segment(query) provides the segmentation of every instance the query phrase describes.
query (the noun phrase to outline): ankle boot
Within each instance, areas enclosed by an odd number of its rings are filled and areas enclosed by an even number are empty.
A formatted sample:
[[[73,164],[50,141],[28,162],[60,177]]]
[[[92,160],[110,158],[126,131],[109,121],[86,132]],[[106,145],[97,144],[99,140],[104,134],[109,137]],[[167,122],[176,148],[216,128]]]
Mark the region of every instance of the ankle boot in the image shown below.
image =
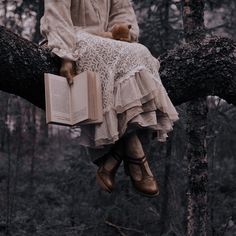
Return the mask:
[[[148,173],[148,172],[145,165],[147,162],[146,156],[144,156],[141,158],[135,158],[127,156],[126,157],[124,160],[124,164],[125,172],[128,176],[130,176],[132,183],[135,189],[144,195],[148,197],[154,197],[158,195],[159,195],[159,189],[158,184],[154,177]],[[132,173],[132,167],[129,165],[133,165],[133,164],[138,166],[139,170],[140,168],[141,175],[141,180],[140,178],[140,176],[135,176],[138,177],[139,177],[140,180],[136,180],[137,178],[134,176],[138,174],[133,171]]]
[[[103,190],[110,193],[113,191],[115,182],[115,175],[122,161],[122,157],[121,156],[118,152],[112,151],[106,155],[103,162],[99,167],[96,174],[96,178],[98,183]]]

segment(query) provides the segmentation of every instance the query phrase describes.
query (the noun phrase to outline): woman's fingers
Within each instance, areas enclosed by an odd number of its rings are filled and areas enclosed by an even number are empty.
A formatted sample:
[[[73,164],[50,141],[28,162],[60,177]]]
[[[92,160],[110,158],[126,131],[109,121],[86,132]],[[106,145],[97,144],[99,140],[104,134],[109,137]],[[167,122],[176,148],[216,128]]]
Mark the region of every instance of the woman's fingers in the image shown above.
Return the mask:
[[[61,75],[65,77],[66,77],[68,84],[71,85],[73,84],[73,76],[70,71],[63,71],[65,72]]]
[[[67,79],[68,84],[71,85],[73,84],[73,77],[72,73],[68,72],[67,72],[65,76]]]
[[[62,63],[60,70],[60,75],[67,78],[68,84],[71,85],[73,84],[73,77],[75,76],[74,67],[73,61],[65,60],[63,60]]]
[[[63,68],[61,68],[60,73],[61,76],[66,77],[67,80],[69,85],[73,84],[73,77],[71,73],[69,73],[71,72]]]

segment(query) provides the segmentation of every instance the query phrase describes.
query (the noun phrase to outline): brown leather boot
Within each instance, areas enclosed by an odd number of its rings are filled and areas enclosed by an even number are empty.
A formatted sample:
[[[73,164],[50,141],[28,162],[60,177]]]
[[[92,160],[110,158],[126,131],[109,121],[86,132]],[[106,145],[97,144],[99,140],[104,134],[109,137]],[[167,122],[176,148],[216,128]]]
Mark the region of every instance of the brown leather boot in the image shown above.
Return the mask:
[[[153,175],[150,174],[150,170],[148,165],[148,170],[147,167],[148,163],[145,155],[141,158],[135,158],[127,156],[124,160],[124,164],[125,172],[131,179],[133,185],[136,190],[148,197],[154,197],[158,195],[159,195],[159,189],[158,184]],[[131,165],[135,165],[137,166],[136,171],[131,166]]]
[[[122,161],[122,157],[121,156],[118,152],[112,151],[106,155],[103,162],[99,167],[96,174],[96,178],[98,183],[103,190],[108,192],[110,193],[113,191],[115,182],[115,175]]]

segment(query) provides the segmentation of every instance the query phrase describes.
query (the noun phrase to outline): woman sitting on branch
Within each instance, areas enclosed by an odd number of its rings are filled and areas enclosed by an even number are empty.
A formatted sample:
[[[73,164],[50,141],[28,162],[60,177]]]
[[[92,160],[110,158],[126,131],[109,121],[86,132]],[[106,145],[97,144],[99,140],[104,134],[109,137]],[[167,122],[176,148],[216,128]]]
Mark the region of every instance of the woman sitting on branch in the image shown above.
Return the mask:
[[[173,122],[178,119],[178,115],[163,86],[159,76],[159,61],[153,57],[146,47],[138,43],[139,29],[132,5],[129,0],[45,0],[45,11],[41,23],[41,32],[48,42],[48,46],[55,54],[61,58],[61,65],[60,74],[68,79],[69,84],[73,84],[73,77],[77,74],[87,70],[95,72],[100,80],[102,86],[103,120],[102,124],[94,124],[81,126],[81,135],[77,143],[88,147],[93,161],[98,167],[96,175],[99,184],[103,190],[110,192],[114,189],[116,172],[122,161],[124,162],[125,172],[129,175],[136,190],[150,197],[158,195],[159,191],[158,184],[149,167],[140,139],[140,134],[150,137],[154,134],[159,141],[166,141],[167,133],[172,130]],[[127,25],[129,36],[113,37],[112,31],[121,25]]]

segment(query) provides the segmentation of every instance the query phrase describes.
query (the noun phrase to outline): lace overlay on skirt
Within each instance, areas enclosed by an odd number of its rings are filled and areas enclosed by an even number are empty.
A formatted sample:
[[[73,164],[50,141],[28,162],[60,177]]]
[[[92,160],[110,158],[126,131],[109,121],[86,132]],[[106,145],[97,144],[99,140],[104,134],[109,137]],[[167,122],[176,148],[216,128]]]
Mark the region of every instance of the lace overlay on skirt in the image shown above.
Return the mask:
[[[154,58],[146,47],[138,43],[130,43],[108,39],[93,35],[82,31],[78,31],[77,36],[77,50],[79,58],[77,62],[77,72],[80,73],[86,70],[91,70],[96,72],[101,80],[103,104],[103,123],[94,125],[81,126],[81,135],[79,139],[81,144],[90,147],[100,148],[105,145],[112,144],[128,131],[137,128],[147,128],[156,132],[159,141],[165,141],[169,131],[172,130],[173,122],[178,119],[178,115],[163,86],[159,76],[159,69],[160,65],[158,60]]]

